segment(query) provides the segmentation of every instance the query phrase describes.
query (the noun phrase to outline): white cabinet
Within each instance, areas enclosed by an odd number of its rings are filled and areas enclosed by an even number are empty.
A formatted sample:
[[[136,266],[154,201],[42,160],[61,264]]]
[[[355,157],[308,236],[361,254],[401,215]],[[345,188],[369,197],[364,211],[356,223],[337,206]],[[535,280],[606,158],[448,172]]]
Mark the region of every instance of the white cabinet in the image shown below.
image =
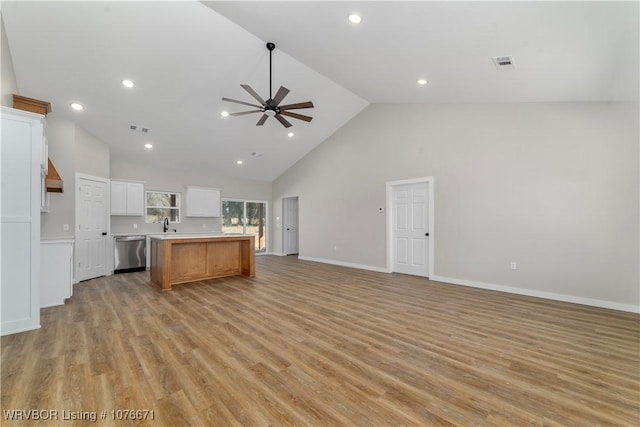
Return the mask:
[[[119,215],[142,216],[144,215],[144,184],[140,182],[136,182],[116,180],[111,180],[110,193],[110,205],[111,215]]]
[[[1,264],[0,297],[1,301],[0,330],[1,335],[5,335],[40,328],[40,218],[41,196],[41,169],[45,116],[0,106],[1,124],[1,167]]]
[[[40,307],[47,307],[59,305],[63,305],[66,299],[72,297],[73,287],[73,239],[44,239],[41,241],[40,296]]]
[[[189,186],[186,192],[186,217],[220,217],[221,209],[220,190],[217,189]]]

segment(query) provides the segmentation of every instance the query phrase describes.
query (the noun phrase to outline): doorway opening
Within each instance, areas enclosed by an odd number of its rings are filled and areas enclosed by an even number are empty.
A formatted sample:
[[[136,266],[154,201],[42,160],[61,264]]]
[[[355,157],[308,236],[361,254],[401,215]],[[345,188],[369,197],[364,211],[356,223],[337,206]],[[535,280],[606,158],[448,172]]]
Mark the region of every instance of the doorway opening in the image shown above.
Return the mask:
[[[420,178],[397,181],[387,182],[386,187],[387,215],[387,271],[427,277],[434,276],[434,181],[433,177]]]
[[[293,255],[299,253],[299,230],[298,226],[299,222],[299,201],[298,197],[289,197],[287,198],[283,198],[283,251],[285,255]]]

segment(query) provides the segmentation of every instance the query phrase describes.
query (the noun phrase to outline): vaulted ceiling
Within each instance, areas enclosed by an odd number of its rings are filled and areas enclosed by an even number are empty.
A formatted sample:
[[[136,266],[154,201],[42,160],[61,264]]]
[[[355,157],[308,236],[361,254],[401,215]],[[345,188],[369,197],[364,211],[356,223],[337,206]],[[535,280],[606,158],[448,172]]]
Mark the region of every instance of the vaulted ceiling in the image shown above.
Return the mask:
[[[271,181],[346,123],[369,103],[443,103],[639,101],[639,2],[492,2],[370,1],[348,2],[327,1],[83,2],[4,2],[1,10],[21,95],[51,101],[55,116],[70,119],[110,145],[112,158],[154,163],[163,168],[204,169],[216,174]],[[281,85],[291,90],[283,104],[312,100],[316,108],[297,111],[314,117],[310,124],[292,118],[289,130],[271,118],[262,126],[255,126],[261,114],[222,118],[221,111],[237,112],[253,108],[221,101],[222,96],[252,102],[256,101],[239,86],[247,83],[266,99],[269,92],[269,56],[265,42],[274,42],[277,47],[273,54],[273,92]],[[498,71],[491,58],[510,55],[516,67]],[[363,17],[362,24],[352,24],[346,17],[354,11]],[[69,104],[78,101],[86,107],[80,112],[70,110]],[[123,78],[135,82],[133,89],[122,87]],[[417,85],[417,79],[427,79],[427,85]],[[144,143],[154,144],[152,150],[144,150]]]

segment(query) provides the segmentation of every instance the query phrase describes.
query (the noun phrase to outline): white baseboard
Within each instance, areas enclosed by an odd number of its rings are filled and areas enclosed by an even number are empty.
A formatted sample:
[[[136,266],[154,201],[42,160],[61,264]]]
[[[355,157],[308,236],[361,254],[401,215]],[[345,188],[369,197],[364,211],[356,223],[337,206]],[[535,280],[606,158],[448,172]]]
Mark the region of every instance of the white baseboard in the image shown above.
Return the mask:
[[[535,297],[558,301],[578,304],[640,314],[640,306],[625,304],[609,301],[554,293],[487,283],[441,276],[433,275],[428,280],[497,291],[508,293]],[[344,262],[321,258],[301,256],[299,255],[297,259],[328,264],[372,271],[386,273],[391,273],[385,268]]]
[[[285,256],[287,255],[283,253],[269,252],[268,255],[279,256]]]
[[[518,288],[508,286],[491,284],[487,283],[439,276],[430,276],[430,280],[477,288],[535,297],[559,301],[604,308],[635,313],[640,313],[640,306],[618,303],[609,301],[559,294],[549,292]]]
[[[303,260],[323,263],[328,264],[341,266],[372,271],[386,273],[388,273],[388,269],[384,268],[346,262],[344,262],[327,259],[311,257],[301,256],[299,254],[298,259]]]

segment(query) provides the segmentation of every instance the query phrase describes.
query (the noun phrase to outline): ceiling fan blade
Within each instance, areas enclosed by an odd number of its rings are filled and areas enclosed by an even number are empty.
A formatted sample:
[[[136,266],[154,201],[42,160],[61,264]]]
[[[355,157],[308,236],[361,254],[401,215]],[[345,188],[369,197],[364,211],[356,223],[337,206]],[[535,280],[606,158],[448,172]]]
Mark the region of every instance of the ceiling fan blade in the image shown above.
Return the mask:
[[[256,124],[256,126],[262,126],[265,122],[267,120],[268,116],[267,114],[263,114],[263,115]]]
[[[265,101],[248,85],[239,85],[244,89],[257,100],[263,105],[265,104]]]
[[[278,106],[278,105],[290,91],[286,88],[282,86],[281,85],[271,103],[272,106]]]
[[[312,121],[312,117],[295,113],[287,111],[280,111],[280,113],[279,114],[294,118],[308,122]]]
[[[282,114],[276,114],[275,117],[285,128],[288,128],[292,126],[292,124],[285,119],[285,118],[280,115]]]
[[[258,105],[249,103],[242,101],[231,99],[224,97],[221,99],[224,101],[236,103],[249,106],[260,108],[262,108],[262,105]]]
[[[237,116],[249,114],[260,112],[262,112],[262,110],[260,109],[256,110],[252,110],[243,112],[232,113],[228,114],[232,116]]]
[[[308,102],[304,102],[279,106],[280,110],[300,109],[307,108],[314,108],[313,102],[309,101]]]

